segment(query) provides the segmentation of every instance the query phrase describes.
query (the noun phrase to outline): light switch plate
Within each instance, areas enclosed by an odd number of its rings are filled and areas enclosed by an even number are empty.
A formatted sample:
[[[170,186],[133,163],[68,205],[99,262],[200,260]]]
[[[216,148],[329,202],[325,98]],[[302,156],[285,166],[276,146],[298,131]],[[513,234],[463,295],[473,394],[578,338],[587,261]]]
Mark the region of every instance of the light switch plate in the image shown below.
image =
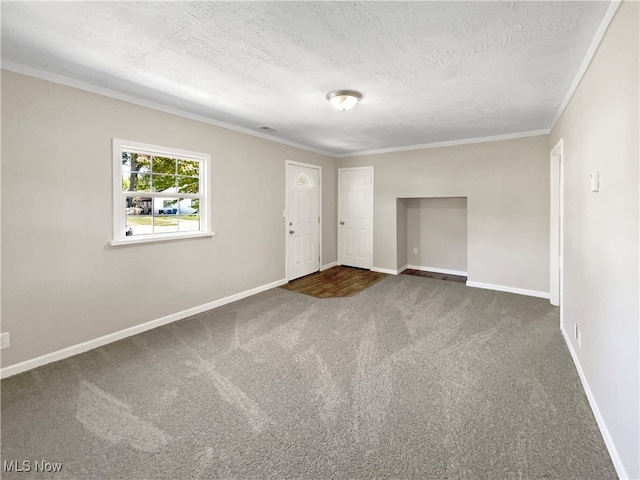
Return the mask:
[[[593,171],[590,173],[591,187],[591,191],[594,192],[598,192],[599,190],[599,171]]]

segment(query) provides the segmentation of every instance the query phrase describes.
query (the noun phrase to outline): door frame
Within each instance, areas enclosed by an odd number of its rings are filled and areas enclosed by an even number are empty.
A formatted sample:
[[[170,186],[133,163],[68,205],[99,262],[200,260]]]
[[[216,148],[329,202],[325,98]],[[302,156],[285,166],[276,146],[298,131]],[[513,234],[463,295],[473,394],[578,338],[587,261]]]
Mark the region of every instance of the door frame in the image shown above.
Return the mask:
[[[560,320],[562,325],[563,300],[564,282],[564,185],[565,181],[564,166],[565,162],[564,153],[564,140],[561,138],[551,150],[550,155],[550,303],[560,307]]]
[[[289,186],[287,182],[288,178],[288,166],[296,166],[310,168],[318,170],[318,214],[319,218],[318,229],[318,241],[319,271],[322,271],[322,223],[323,219],[322,210],[322,166],[290,160],[285,160],[285,207],[283,211],[285,239],[285,280],[289,282],[289,274],[288,263],[290,243],[290,235],[288,234],[289,228],[287,222],[287,210],[289,203]]]
[[[340,175],[342,171],[370,170],[371,174],[372,189],[371,190],[371,209],[370,232],[369,244],[370,246],[370,263],[369,270],[373,270],[374,234],[373,230],[374,228],[375,202],[375,169],[373,165],[367,166],[338,168],[338,179],[337,191],[338,195],[337,202],[337,226],[336,224],[337,232],[337,264],[341,266],[340,259],[340,202],[342,197]]]

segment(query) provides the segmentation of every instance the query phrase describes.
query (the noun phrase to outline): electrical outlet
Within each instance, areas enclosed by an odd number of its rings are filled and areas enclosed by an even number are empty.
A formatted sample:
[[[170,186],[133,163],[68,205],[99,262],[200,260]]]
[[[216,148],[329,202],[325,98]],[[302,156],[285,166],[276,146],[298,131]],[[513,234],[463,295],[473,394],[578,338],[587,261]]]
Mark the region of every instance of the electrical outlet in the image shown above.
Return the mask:
[[[413,250],[413,254],[418,254],[418,248],[415,248],[414,246]]]
[[[10,345],[10,339],[9,332],[4,333],[0,334],[0,349],[4,349],[9,347]]]

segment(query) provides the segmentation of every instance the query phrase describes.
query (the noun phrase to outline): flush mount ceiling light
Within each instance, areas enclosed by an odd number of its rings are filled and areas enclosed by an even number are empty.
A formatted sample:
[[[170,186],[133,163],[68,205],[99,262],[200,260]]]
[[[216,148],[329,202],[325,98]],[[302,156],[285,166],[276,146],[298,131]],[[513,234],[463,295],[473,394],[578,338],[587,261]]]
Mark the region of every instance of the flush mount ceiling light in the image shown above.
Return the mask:
[[[326,97],[336,109],[344,111],[349,110],[354,107],[357,102],[362,99],[362,93],[352,90],[334,90],[336,91],[329,92]]]

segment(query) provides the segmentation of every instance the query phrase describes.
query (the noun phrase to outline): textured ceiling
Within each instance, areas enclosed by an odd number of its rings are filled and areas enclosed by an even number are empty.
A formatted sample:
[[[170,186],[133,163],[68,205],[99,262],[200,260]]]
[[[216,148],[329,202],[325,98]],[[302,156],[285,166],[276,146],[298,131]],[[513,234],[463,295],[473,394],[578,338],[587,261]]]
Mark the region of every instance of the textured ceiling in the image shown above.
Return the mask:
[[[336,155],[548,129],[584,58],[610,2],[88,2],[1,2],[3,65],[18,64],[86,82],[257,132],[262,125],[277,129],[270,136]],[[352,111],[335,111],[324,97],[328,91],[343,88],[360,90],[365,97]]]

